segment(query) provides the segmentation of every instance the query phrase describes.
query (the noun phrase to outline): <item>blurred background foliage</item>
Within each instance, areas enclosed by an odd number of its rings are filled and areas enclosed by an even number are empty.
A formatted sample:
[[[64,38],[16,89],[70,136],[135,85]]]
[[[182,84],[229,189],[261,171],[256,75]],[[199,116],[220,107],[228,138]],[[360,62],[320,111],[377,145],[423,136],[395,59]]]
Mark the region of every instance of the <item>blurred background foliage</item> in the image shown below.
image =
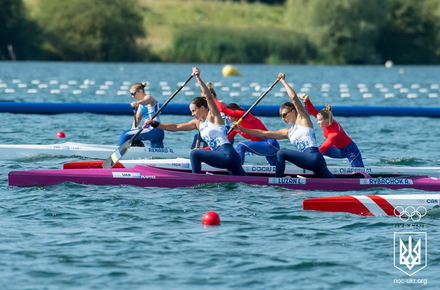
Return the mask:
[[[25,6],[21,0],[0,0],[0,59],[31,59],[39,57],[40,52],[38,51],[41,44],[38,36],[40,33],[36,23],[30,19]]]
[[[71,0],[67,1],[39,0],[34,15],[39,25],[42,29],[42,37],[44,41],[43,48],[51,59],[56,59],[70,61],[135,61],[141,59],[144,51],[136,43],[136,38],[142,38],[146,36],[143,24],[143,10],[136,8],[137,0],[113,0],[109,1],[95,0]]]
[[[302,34],[286,30],[276,29],[239,28],[241,29],[220,28],[205,26],[189,26],[187,27],[181,27],[173,39],[169,58],[176,62],[230,63],[306,63],[308,59],[316,58],[317,51],[309,42],[307,38]]]
[[[300,64],[381,64],[388,60],[401,64],[440,64],[440,0],[216,0],[71,0],[67,1],[49,0],[0,0],[0,60],[27,60],[167,62],[238,63]]]

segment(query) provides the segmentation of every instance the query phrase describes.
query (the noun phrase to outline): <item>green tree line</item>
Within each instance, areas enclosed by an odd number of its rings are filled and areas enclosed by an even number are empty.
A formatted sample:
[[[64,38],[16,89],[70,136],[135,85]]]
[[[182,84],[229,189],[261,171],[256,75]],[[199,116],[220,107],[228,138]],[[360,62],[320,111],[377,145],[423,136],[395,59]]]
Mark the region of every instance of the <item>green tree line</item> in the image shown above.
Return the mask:
[[[440,0],[327,0],[241,1],[241,5],[252,5],[255,1],[263,5],[283,5],[285,18],[276,20],[282,23],[282,28],[253,28],[252,23],[246,28],[233,28],[191,24],[174,28],[170,46],[165,54],[155,55],[145,43],[148,33],[148,7],[137,0],[71,0],[67,1],[47,0],[37,0],[31,14],[22,0],[0,0],[0,60],[51,60],[74,61],[143,61],[225,63],[311,64],[378,64],[390,60],[400,64],[440,64]]]

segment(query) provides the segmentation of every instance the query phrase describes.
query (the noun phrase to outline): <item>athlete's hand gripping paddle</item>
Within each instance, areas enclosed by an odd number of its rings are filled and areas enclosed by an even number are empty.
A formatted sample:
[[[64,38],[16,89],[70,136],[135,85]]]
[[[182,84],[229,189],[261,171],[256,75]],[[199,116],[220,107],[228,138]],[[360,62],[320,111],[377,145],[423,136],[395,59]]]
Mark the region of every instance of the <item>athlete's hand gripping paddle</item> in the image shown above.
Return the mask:
[[[102,167],[105,168],[112,168],[126,153],[130,148],[133,140],[141,133],[144,128],[148,126],[148,124],[144,124],[133,137],[125,142],[114,151],[107,160],[103,163]],[[169,97],[168,99],[158,110],[152,117],[151,119],[154,119],[164,108],[180,91],[193,77],[193,75],[192,75]]]
[[[140,140],[133,140],[131,146],[134,147],[144,147],[144,145],[142,141]],[[134,115],[134,119],[133,123],[132,128],[135,128],[137,125],[136,118],[138,107],[134,107],[133,110]]]
[[[232,126],[231,127],[227,133],[228,135],[233,131],[235,126],[239,125],[243,120],[251,111],[263,98],[267,95],[280,80],[281,79],[280,75],[279,75],[276,81],[260,96],[254,103],[242,116],[236,123]]]

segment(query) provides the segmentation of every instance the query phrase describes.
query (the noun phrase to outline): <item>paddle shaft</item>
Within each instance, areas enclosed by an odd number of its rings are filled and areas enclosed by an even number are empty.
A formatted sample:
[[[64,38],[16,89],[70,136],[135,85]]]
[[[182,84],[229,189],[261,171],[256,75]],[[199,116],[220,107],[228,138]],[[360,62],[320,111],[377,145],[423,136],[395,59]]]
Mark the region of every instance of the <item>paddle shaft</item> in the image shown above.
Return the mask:
[[[133,107],[134,121],[134,126],[136,126],[137,125],[136,118],[138,108],[136,106],[134,109]]]
[[[280,80],[280,78],[277,78],[277,80],[261,95],[254,103],[243,115],[235,124],[235,125],[239,125],[243,120],[252,110],[263,98],[267,95]],[[234,129],[233,130],[233,125],[229,130],[227,134],[229,135]]]

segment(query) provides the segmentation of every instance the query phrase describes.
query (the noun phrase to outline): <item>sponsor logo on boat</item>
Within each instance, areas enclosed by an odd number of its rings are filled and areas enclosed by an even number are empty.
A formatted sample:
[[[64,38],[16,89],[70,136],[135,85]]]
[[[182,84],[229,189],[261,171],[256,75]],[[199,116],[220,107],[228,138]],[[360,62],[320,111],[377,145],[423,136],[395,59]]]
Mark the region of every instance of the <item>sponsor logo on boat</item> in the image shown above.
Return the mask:
[[[427,266],[427,232],[394,232],[394,266],[401,271],[409,276],[411,276],[418,272]]]
[[[69,150],[72,149],[68,147],[70,146],[60,145],[55,145],[54,144],[53,149],[65,150]]]
[[[338,169],[339,173],[345,174],[349,173],[362,172],[371,173],[373,172],[372,168],[368,167],[341,167]]]
[[[439,204],[440,202],[438,199],[427,199],[426,202],[430,204]]]
[[[188,163],[171,163],[171,167],[174,168],[181,168],[186,169],[190,168],[190,164]]]
[[[268,183],[271,184],[306,184],[306,179],[304,178],[269,178]]]
[[[251,172],[275,172],[275,166],[252,166],[251,168]]]
[[[413,180],[409,179],[399,178],[370,178],[366,179],[360,179],[360,184],[367,184],[372,185],[376,184],[399,185],[404,185],[413,184]]]
[[[134,172],[112,172],[113,177],[116,178],[142,178],[144,177],[140,174],[142,173]]]
[[[436,204],[440,204],[440,199],[430,198],[426,199],[418,199],[417,202],[420,203]]]
[[[148,152],[151,153],[174,153],[173,149],[169,148],[148,148]]]

